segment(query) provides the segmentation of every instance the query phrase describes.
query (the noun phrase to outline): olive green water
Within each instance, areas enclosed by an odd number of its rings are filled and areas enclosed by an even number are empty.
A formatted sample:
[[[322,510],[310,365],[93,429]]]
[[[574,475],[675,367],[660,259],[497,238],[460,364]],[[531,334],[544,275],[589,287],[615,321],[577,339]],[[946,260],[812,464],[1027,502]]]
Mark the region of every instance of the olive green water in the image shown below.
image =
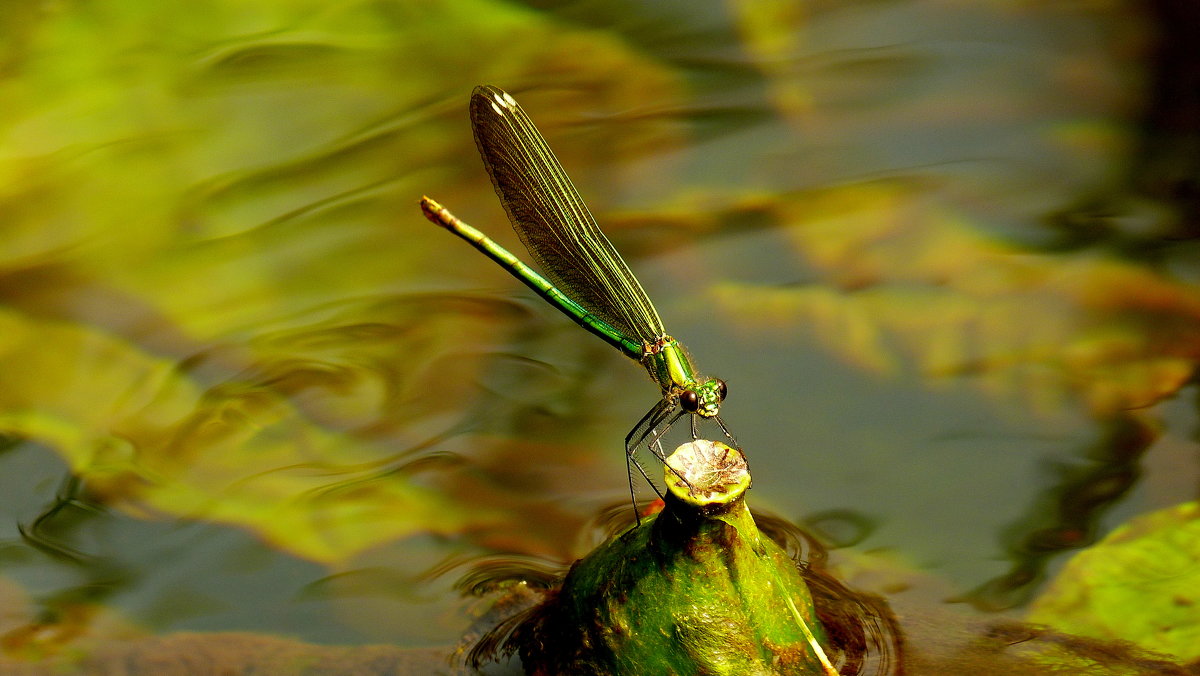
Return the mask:
[[[441,561],[496,553],[568,559],[583,553],[575,538],[586,518],[626,494],[622,437],[659,394],[637,366],[540,303],[493,265],[422,218],[416,202],[424,192],[519,253],[472,144],[465,104],[474,84],[493,83],[514,93],[542,130],[599,221],[699,365],[730,384],[722,415],[751,459],[754,505],[795,519],[836,511],[822,526],[853,543],[846,558],[902,578],[929,604],[986,586],[978,605],[1016,608],[1039,587],[994,581],[1013,570],[1053,571],[1066,556],[1054,552],[1141,513],[1196,498],[1192,373],[1200,306],[1188,203],[1170,197],[1190,176],[1186,144],[1146,142],[1155,102],[1152,18],[1124,6],[917,2],[811,5],[728,3],[556,3],[194,2],[182,7],[128,1],[15,5],[0,11],[0,432],[0,591],[13,611],[0,626],[10,650],[27,655],[72,645],[71,630],[34,639],[21,632],[36,620],[113,636],[194,630],[280,633],[315,643],[439,646],[454,642],[469,622],[448,575],[428,576]]]

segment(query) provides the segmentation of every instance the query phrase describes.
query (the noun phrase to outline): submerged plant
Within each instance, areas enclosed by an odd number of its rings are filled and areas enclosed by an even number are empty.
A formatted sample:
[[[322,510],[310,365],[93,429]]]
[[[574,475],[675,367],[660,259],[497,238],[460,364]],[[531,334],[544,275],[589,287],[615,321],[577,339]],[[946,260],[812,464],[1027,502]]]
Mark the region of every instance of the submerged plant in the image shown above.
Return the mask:
[[[894,621],[881,600],[854,594],[826,572],[792,557],[803,551],[802,536],[777,521],[753,517],[744,499],[751,480],[741,453],[722,444],[701,440],[682,445],[669,459],[666,500],[656,515],[620,529],[563,575],[531,574],[512,568],[490,578],[506,577],[509,584],[499,607],[519,608],[480,637],[466,654],[467,665],[475,669],[500,655],[518,653],[527,673],[536,674],[888,674],[897,667],[900,638]],[[468,578],[468,585],[483,590],[481,568]]]

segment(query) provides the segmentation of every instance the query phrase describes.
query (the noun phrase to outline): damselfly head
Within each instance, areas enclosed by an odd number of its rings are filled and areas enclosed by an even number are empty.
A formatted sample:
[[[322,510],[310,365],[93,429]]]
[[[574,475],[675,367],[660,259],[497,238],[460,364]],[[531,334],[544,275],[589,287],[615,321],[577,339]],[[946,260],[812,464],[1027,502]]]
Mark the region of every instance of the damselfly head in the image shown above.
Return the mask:
[[[718,415],[720,403],[724,400],[727,393],[727,384],[722,380],[713,378],[696,384],[694,388],[689,388],[680,393],[679,398],[680,405],[685,411],[708,418]]]

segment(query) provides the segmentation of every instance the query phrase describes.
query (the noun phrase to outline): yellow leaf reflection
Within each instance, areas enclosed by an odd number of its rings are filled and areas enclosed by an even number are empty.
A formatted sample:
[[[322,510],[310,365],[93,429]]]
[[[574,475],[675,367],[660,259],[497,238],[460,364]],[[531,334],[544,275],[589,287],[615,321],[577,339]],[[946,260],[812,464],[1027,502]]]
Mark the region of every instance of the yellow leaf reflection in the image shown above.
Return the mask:
[[[758,59],[759,66],[768,76],[767,82],[774,103],[782,113],[795,122],[813,106],[812,94],[802,76],[804,64],[795,57],[805,48],[807,21],[811,10],[806,4],[784,0],[750,2],[740,1],[730,2],[729,6],[745,48]]]
[[[443,443],[483,417],[488,365],[508,339],[522,306],[473,293],[430,294],[428,290],[467,285],[511,289],[502,273],[476,260],[422,219],[416,205],[421,192],[435,190],[453,204],[495,203],[471,140],[465,105],[472,85],[491,81],[516,91],[576,174],[676,145],[681,131],[644,110],[647,89],[666,111],[681,92],[680,75],[614,33],[590,30],[510,4],[478,1],[437,5],[268,1],[254,5],[213,0],[192,4],[108,3],[10,15],[21,24],[0,28],[24,39],[1,49],[0,178],[0,431],[40,441],[65,456],[92,495],[134,514],[200,517],[245,527],[292,553],[323,562],[342,562],[386,542],[421,533],[518,540],[515,516],[546,509],[522,493],[497,487]],[[553,513],[542,521],[565,529],[571,517]],[[446,266],[449,250],[472,264]],[[613,173],[614,181],[636,184],[639,176]]]
[[[373,308],[403,322],[402,308],[430,319],[425,325],[376,323],[359,327],[307,329],[263,340],[258,355],[214,352],[195,361],[196,373],[182,373],[173,360],[151,356],[118,338],[90,328],[29,318],[10,311],[0,313],[0,356],[7,365],[0,400],[0,430],[41,441],[59,449],[94,492],[127,509],[201,517],[255,529],[277,545],[318,561],[335,561],[368,547],[417,532],[458,533],[469,521],[476,526],[496,521],[496,516],[475,506],[468,516],[452,496],[425,486],[414,476],[426,466],[410,466],[412,439],[432,432],[405,425],[401,410],[410,409],[424,425],[438,425],[438,409],[463,404],[471,380],[461,373],[483,356],[450,352],[464,345],[437,339],[457,317],[457,329],[468,336],[481,334],[468,323],[495,321],[486,311],[452,312],[440,298],[441,318],[419,299],[408,303],[378,303]],[[454,377],[424,379],[419,368],[402,378],[370,361],[372,357],[400,366],[408,356],[427,369],[439,368]],[[226,367],[240,360],[245,365],[239,377],[202,388],[203,372],[220,363]],[[354,314],[363,322],[369,314],[359,308]]]
[[[886,373],[911,360],[928,376],[977,375],[984,386],[999,393],[1019,392],[1049,407],[1066,396],[1080,395],[1097,414],[1144,406],[1176,391],[1188,378],[1200,353],[1200,292],[1146,267],[1098,254],[1083,256],[1036,252],[989,235],[931,196],[928,187],[915,182],[881,181],[797,195],[779,202],[777,210],[785,238],[821,282],[793,287],[767,287],[728,282],[715,288],[717,300],[739,325],[777,331],[810,331],[843,357],[869,369]]]

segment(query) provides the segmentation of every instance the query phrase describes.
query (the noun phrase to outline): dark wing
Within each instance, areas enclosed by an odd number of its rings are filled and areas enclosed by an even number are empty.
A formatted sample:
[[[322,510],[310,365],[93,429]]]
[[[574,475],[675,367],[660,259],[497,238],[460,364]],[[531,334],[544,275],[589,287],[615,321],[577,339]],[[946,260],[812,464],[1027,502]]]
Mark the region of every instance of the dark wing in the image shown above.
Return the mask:
[[[567,175],[530,119],[510,95],[494,86],[478,86],[471,96],[470,115],[477,146],[511,223],[546,278],[575,301],[631,339],[650,343],[665,334],[661,319],[636,278],[598,226]]]

